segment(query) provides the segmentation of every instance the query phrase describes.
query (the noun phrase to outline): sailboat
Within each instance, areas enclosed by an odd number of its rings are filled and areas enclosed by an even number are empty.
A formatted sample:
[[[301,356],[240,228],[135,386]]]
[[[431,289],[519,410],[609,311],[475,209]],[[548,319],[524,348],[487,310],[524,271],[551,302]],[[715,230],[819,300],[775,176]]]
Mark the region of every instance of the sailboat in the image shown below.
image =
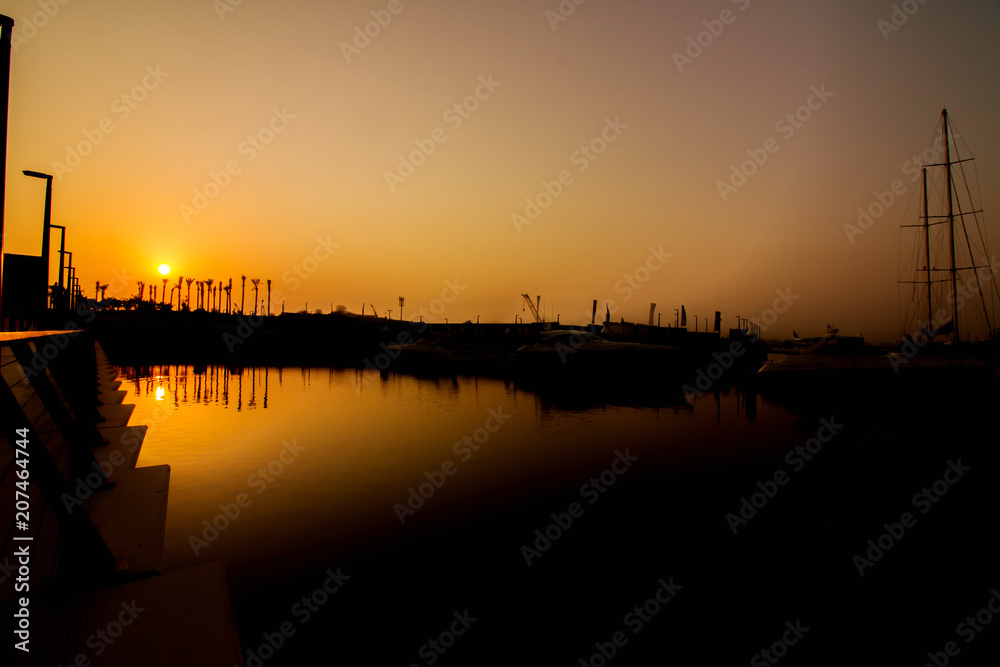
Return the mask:
[[[920,280],[900,280],[916,295],[918,287],[925,290],[918,301],[925,308],[926,321],[917,316],[917,324],[902,338],[899,349],[887,352],[866,344],[861,337],[844,337],[831,333],[817,340],[800,354],[762,367],[757,374],[763,386],[783,391],[800,392],[805,389],[825,398],[865,388],[869,396],[904,389],[926,391],[932,387],[990,381],[989,372],[995,366],[998,332],[995,319],[987,306],[986,293],[999,297],[979,216],[982,212],[974,202],[964,166],[974,158],[959,156],[947,109],[943,109],[941,119],[941,143],[944,161],[923,165],[921,224],[901,226],[919,228],[924,266],[918,270]],[[943,169],[943,212],[933,214],[929,209],[928,168]],[[981,316],[977,333],[980,342],[972,343],[972,326],[967,330],[963,323],[971,312]],[[939,258],[931,250],[946,245],[947,268],[938,268],[934,262]],[[936,337],[951,337],[947,345],[935,342]],[[962,323],[959,319],[960,314],[967,315]],[[976,222],[974,230],[967,220]]]
[[[926,306],[924,321],[914,313],[918,326],[910,328],[910,338],[933,342],[937,336],[948,336],[952,345],[973,339],[972,322],[979,315],[977,338],[984,340],[996,339],[999,332],[995,316],[989,306],[995,304],[994,296],[999,296],[980,219],[982,213],[968,183],[965,165],[975,158],[962,156],[946,108],[941,113],[941,142],[944,154],[944,162],[922,165],[922,215],[918,224],[905,224],[900,227],[919,229],[917,240],[924,261],[916,280],[901,280],[900,284],[911,285],[911,302],[918,302]],[[941,168],[944,177],[941,210],[933,213],[929,206],[928,168]],[[944,268],[937,268],[935,261],[948,262]],[[932,251],[932,237],[938,252],[936,256]],[[914,298],[922,288],[919,300]],[[965,316],[960,320],[960,310]]]

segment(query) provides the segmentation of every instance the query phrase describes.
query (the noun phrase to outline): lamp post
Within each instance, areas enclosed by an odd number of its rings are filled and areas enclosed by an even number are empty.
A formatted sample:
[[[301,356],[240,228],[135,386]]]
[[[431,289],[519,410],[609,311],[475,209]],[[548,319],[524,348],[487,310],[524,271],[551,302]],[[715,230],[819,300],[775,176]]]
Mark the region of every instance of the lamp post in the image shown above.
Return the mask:
[[[50,232],[51,216],[52,175],[30,170],[24,170],[23,174],[27,176],[46,180],[46,189],[43,225],[42,248],[42,261],[44,265],[45,285],[45,303],[48,302],[47,295],[48,289]]]
[[[66,267],[67,307],[72,308],[72,302],[73,298],[72,289],[73,281],[75,277],[75,270],[72,264],[72,252],[65,252],[69,259]]]
[[[65,226],[50,224],[50,228],[61,230],[59,273],[58,279],[59,293],[59,302],[56,307],[65,307],[65,286],[64,282],[65,250],[65,242],[66,230]]]
[[[9,95],[10,65],[10,57],[14,20],[8,16],[0,15],[0,331],[3,330],[2,297],[3,267],[4,213],[7,140],[8,103]]]

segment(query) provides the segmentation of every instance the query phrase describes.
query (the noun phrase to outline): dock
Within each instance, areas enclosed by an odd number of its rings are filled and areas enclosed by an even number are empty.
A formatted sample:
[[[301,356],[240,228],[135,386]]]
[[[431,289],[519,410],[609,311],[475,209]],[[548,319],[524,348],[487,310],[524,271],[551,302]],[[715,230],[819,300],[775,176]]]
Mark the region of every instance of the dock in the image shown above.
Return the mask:
[[[170,476],[169,465],[136,467],[147,427],[128,424],[135,406],[124,403],[126,394],[103,350],[90,333],[78,331],[0,333],[0,530],[0,606],[11,630],[0,653],[2,664],[31,666],[194,665],[229,667],[244,665],[224,567],[217,562],[165,574],[162,563]]]

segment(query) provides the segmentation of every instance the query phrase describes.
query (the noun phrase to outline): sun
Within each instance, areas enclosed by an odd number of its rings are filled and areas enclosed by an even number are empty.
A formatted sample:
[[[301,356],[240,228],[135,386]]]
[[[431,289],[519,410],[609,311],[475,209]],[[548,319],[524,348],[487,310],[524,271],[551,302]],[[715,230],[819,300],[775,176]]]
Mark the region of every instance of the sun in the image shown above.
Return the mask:
[[[163,263],[158,266],[158,271],[161,275],[166,276],[171,272],[171,267],[168,263]]]

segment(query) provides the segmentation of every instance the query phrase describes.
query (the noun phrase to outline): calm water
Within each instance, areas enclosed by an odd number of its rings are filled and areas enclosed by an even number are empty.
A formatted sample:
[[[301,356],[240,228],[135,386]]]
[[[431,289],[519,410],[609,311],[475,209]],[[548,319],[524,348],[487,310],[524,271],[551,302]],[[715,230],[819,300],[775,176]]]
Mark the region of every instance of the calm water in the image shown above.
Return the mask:
[[[991,443],[915,407],[910,415],[873,409],[838,415],[827,409],[802,417],[740,390],[644,407],[593,400],[590,405],[564,407],[493,378],[435,380],[351,370],[276,368],[229,370],[219,367],[156,366],[120,371],[136,408],[131,423],[150,425],[138,465],[171,465],[165,571],[218,560],[226,564],[247,664],[301,664],[315,651],[329,664],[471,665],[486,664],[602,664],[602,651],[615,664],[659,664],[683,657],[746,662],[782,638],[786,621],[810,628],[794,646],[776,649],[815,665],[825,656],[850,656],[874,639],[873,656],[908,657],[915,665],[955,637],[955,623],[984,605],[994,585],[997,471]],[[860,577],[855,558],[907,509],[918,515],[914,526]],[[922,516],[910,497],[936,480],[959,456],[970,471]],[[964,402],[957,412],[988,426],[996,420]],[[793,454],[814,437],[814,453]],[[985,637],[965,652],[996,645]]]

